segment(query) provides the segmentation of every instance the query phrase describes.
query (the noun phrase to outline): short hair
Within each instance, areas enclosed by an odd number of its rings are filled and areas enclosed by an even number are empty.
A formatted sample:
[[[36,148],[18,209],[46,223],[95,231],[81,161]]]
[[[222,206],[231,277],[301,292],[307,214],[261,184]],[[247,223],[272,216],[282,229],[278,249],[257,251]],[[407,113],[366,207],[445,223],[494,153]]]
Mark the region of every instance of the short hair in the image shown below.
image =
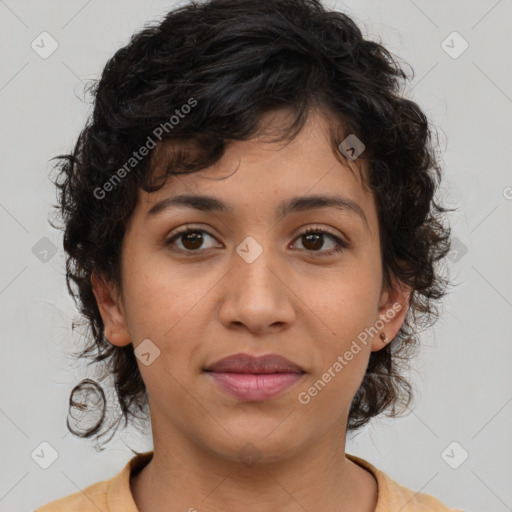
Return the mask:
[[[434,140],[435,130],[418,104],[404,97],[401,90],[408,77],[397,60],[381,43],[365,39],[355,22],[345,13],[329,10],[317,0],[214,0],[184,4],[167,13],[162,20],[145,26],[105,64],[100,80],[93,81],[94,108],[71,153],[57,156],[58,211],[63,223],[67,286],[87,327],[87,345],[78,356],[105,363],[100,380],[112,377],[119,413],[114,423],[107,426],[105,396],[97,381],[86,379],[73,388],[69,401],[70,409],[87,407],[76,400],[77,395],[95,387],[100,397],[100,415],[93,427],[75,430],[68,417],[68,429],[79,437],[103,436],[123,419],[134,421],[139,411],[147,411],[147,392],[138,368],[132,344],[122,347],[111,345],[104,335],[104,327],[90,281],[93,272],[121,288],[120,260],[123,236],[140,188],[148,192],[159,190],[168,176],[197,172],[220,160],[229,141],[246,141],[259,133],[262,114],[283,107],[292,113],[289,124],[274,141],[291,140],[299,133],[311,112],[319,111],[342,123],[346,135],[352,134],[365,144],[361,159],[369,164],[363,181],[375,194],[379,225],[384,286],[391,287],[393,276],[412,288],[407,316],[395,338],[386,347],[371,353],[365,375],[350,407],[347,430],[356,430],[384,411],[395,417],[398,406],[407,407],[415,394],[405,374],[406,365],[419,343],[419,326],[435,323],[438,317],[437,302],[445,295],[448,282],[438,265],[449,251],[450,226],[442,226],[445,209],[434,197],[441,180],[441,163]],[[340,131],[332,130],[330,143],[336,157],[349,161],[340,149]],[[135,159],[133,152],[143,147],[150,149],[148,158]]]

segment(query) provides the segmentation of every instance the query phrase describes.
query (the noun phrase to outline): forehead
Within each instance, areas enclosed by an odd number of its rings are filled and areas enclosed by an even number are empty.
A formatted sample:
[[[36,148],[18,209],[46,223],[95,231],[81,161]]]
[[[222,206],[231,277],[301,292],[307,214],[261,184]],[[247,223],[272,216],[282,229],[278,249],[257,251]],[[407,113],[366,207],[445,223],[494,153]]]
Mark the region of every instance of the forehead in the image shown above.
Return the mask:
[[[206,195],[214,197],[227,206],[224,213],[239,216],[248,211],[252,214],[284,214],[292,199],[323,195],[342,197],[362,210],[369,226],[376,221],[374,200],[373,195],[363,185],[359,171],[366,172],[366,162],[362,159],[350,162],[333,151],[333,133],[341,140],[346,136],[342,126],[334,124],[328,116],[312,113],[301,131],[293,140],[275,143],[268,141],[268,136],[276,134],[276,129],[289,119],[287,111],[272,111],[261,119],[261,131],[258,137],[250,140],[228,142],[222,157],[208,168],[189,174],[169,176],[164,186],[159,191],[148,193],[140,189],[135,215],[147,218],[160,208],[164,201],[176,196],[191,195]],[[166,164],[164,148],[154,166],[154,173],[159,174]],[[302,200],[303,206],[308,201]]]

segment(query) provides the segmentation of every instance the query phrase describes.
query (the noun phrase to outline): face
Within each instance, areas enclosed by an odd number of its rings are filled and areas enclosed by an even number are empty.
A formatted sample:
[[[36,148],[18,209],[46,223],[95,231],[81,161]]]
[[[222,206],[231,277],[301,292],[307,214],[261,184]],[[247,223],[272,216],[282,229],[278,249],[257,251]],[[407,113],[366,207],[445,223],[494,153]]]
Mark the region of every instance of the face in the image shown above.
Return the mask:
[[[161,190],[149,194],[141,191],[125,234],[122,251],[122,294],[95,277],[92,281],[110,343],[121,346],[131,343],[143,356],[137,361],[149,395],[154,440],[177,439],[227,459],[237,460],[249,444],[267,461],[301,452],[323,439],[344,439],[350,404],[363,378],[371,352],[386,346],[378,334],[384,332],[389,340],[396,335],[406,315],[408,291],[402,287],[393,292],[382,289],[382,271],[377,212],[373,195],[363,187],[357,170],[352,172],[335,157],[329,144],[327,119],[313,113],[301,133],[289,145],[273,144],[257,139],[230,144],[218,164],[202,171],[171,178]],[[277,376],[241,376],[239,381],[221,379],[204,370],[220,360],[235,354],[255,356],[278,354],[300,367],[301,373],[287,372]],[[160,202],[183,195],[196,196],[195,203],[168,204]],[[314,195],[341,199],[339,205],[310,200]],[[277,111],[263,121],[279,124],[281,113]],[[197,201],[198,196],[208,196],[216,201]],[[259,392],[246,391],[258,386]]]

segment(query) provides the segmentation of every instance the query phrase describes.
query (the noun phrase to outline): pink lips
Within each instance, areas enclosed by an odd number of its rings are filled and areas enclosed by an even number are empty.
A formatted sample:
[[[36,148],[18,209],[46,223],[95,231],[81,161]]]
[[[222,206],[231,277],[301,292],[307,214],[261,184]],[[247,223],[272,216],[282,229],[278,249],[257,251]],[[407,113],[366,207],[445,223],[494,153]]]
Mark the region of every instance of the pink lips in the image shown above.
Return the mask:
[[[204,369],[207,373],[222,390],[240,400],[257,401],[265,400],[279,395],[299,381],[305,372],[302,368],[285,358],[276,354],[254,357],[247,354],[236,354],[220,360]]]

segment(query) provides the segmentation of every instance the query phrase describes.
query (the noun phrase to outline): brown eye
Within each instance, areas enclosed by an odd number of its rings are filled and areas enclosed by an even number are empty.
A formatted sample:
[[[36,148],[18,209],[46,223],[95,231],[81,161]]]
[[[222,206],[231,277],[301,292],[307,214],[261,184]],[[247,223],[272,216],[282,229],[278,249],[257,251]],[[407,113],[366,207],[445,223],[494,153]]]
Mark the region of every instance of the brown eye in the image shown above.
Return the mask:
[[[314,253],[317,252],[321,256],[328,256],[342,251],[348,247],[349,245],[336,236],[324,230],[312,228],[310,228],[299,234],[298,238],[303,240],[302,244],[306,250]],[[321,249],[324,245],[326,236],[334,242],[334,246],[333,249],[321,251]]]
[[[316,233],[309,233],[301,236],[306,241],[302,243],[306,249],[316,251],[321,249],[324,243],[324,234]]]
[[[208,237],[214,239],[210,234],[203,230],[199,229],[188,229],[179,232],[174,235],[169,239],[165,243],[165,245],[173,245],[176,241],[180,241],[182,247],[178,247],[178,249],[187,252],[198,252],[198,249],[201,249],[203,244]]]
[[[200,248],[203,242],[203,237],[201,232],[195,231],[194,232],[190,232],[183,234],[181,239],[184,247],[189,250],[194,250]]]
[[[315,256],[327,256],[340,252],[349,247],[349,245],[338,237],[333,234],[321,229],[310,228],[298,235],[297,240],[302,239],[302,243],[304,250],[311,253]],[[199,252],[213,247],[203,247],[208,238],[215,241],[215,238],[203,229],[193,228],[188,228],[176,233],[164,243],[167,246],[177,245],[176,250],[183,252]],[[333,247],[327,250],[322,250],[326,242],[326,239],[330,240]]]

